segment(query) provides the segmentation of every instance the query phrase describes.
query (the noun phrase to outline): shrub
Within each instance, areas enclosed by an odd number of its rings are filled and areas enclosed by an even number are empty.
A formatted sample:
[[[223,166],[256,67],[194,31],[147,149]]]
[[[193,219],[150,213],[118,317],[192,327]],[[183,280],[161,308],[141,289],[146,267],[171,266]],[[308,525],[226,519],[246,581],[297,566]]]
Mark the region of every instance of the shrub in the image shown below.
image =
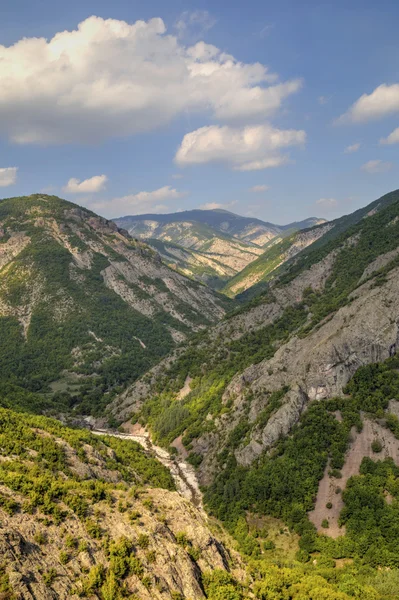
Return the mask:
[[[67,564],[70,558],[69,554],[67,552],[63,551],[61,551],[59,555],[59,560],[62,565],[63,565]]]
[[[371,447],[373,452],[375,453],[379,453],[382,451],[383,447],[382,442],[378,439],[376,439],[372,441]]]
[[[34,540],[37,544],[42,545],[46,544],[48,540],[47,535],[46,533],[42,532],[37,532],[34,536]]]
[[[49,571],[45,572],[42,577],[44,582],[47,587],[51,586],[54,581],[58,575],[56,570],[54,568],[50,568]]]
[[[149,546],[149,536],[145,534],[140,534],[137,541],[137,545],[142,549],[147,549]]]
[[[321,524],[322,527],[325,528],[329,528],[329,521],[327,519],[323,519],[322,523]]]

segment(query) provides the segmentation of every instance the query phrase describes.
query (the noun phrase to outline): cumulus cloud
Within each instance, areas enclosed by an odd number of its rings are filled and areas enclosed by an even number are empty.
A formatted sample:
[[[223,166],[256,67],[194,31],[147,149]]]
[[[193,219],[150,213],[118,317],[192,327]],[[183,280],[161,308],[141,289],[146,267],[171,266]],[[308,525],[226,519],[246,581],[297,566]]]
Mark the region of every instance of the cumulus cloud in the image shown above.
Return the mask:
[[[14,143],[90,143],[114,136],[124,136],[152,130],[166,124],[179,115],[191,111],[224,121],[265,119],[277,112],[285,98],[301,89],[301,81],[296,79],[282,82],[261,63],[244,63],[214,46],[201,41],[187,48],[176,36],[166,34],[164,22],[159,18],[132,23],[93,16],[80,23],[76,30],[57,33],[52,39],[36,38],[23,38],[10,47],[0,45],[0,135],[7,135]]]
[[[18,167],[7,167],[5,168],[0,168],[0,187],[6,187],[15,184],[16,182]]]
[[[102,201],[91,203],[89,207],[103,215],[112,217],[146,213],[151,212],[166,212],[170,208],[162,202],[166,201],[178,199],[183,197],[187,194],[169,186],[165,186],[152,191],[142,191],[137,193]]]
[[[353,153],[358,151],[360,147],[360,143],[357,143],[350,145],[345,148],[344,153],[348,154],[349,153]]]
[[[286,155],[280,154],[280,150],[292,146],[300,146],[304,144],[306,139],[306,133],[301,130],[281,130],[266,124],[265,125],[251,126],[236,128],[228,126],[206,126],[185,135],[175,157],[176,163],[180,166],[204,164],[212,162],[221,162],[229,165],[235,170],[246,171],[257,170],[279,166],[288,162],[290,158]]]
[[[347,112],[338,119],[339,123],[352,122],[366,122],[387,116],[399,112],[399,84],[391,84],[393,85],[382,84],[375,89],[371,94],[364,94],[351,106]]]
[[[95,193],[103,190],[108,179],[106,175],[97,175],[99,176],[94,176],[85,180],[81,181],[75,178],[71,178],[63,189],[63,191],[70,193],[76,194],[83,193]]]
[[[361,166],[361,170],[371,174],[384,173],[388,171],[392,168],[393,164],[390,162],[385,162],[381,160],[371,160]]]
[[[324,210],[327,211],[335,209],[338,205],[338,201],[336,199],[332,198],[320,198],[315,203],[317,207],[319,207]]]
[[[385,144],[390,145],[394,144],[399,143],[399,127],[398,127],[387,136],[387,138],[381,138],[380,140],[380,144]]]
[[[267,191],[267,190],[271,188],[267,185],[263,184],[259,185],[256,185],[250,188],[249,187],[249,191],[255,193],[259,193]]]

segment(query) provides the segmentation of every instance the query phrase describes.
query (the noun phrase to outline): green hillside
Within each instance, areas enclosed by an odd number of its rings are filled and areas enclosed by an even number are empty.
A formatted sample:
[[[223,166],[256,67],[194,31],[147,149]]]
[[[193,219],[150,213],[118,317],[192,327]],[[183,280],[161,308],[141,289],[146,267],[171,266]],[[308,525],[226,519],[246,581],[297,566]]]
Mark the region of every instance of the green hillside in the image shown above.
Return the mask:
[[[34,195],[27,197],[2,200],[0,204],[1,239],[0,244],[0,333],[1,397],[5,398],[11,388],[42,393],[43,407],[49,399],[66,409],[77,408],[82,411],[99,411],[122,386],[135,379],[174,347],[177,341],[222,315],[225,302],[198,284],[170,270],[161,264],[156,253],[147,246],[128,237],[113,224],[84,209],[55,197]]]

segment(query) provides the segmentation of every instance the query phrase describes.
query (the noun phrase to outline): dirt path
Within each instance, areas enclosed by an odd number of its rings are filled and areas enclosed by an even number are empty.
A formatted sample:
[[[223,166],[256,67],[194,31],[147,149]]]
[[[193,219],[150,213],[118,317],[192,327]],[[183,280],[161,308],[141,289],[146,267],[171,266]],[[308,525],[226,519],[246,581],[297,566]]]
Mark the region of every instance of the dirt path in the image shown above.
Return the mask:
[[[319,532],[334,538],[345,534],[345,528],[338,525],[339,516],[344,506],[341,493],[336,493],[337,488],[344,490],[350,477],[359,474],[360,465],[364,457],[368,457],[374,460],[382,460],[387,457],[391,457],[399,466],[399,441],[390,430],[383,428],[379,423],[363,418],[363,431],[359,434],[354,427],[351,433],[352,442],[346,456],[345,464],[341,471],[343,477],[339,478],[330,477],[329,473],[330,467],[327,465],[324,475],[319,484],[318,494],[314,510],[309,513],[309,519],[317,528]],[[376,438],[381,441],[383,448],[379,454],[372,451],[371,444]],[[326,518],[329,523],[329,528],[322,528],[321,523]],[[331,509],[326,508],[327,503],[333,504]]]
[[[136,428],[136,431],[131,433],[118,433],[114,431],[103,429],[92,430],[92,434],[104,436],[108,435],[114,437],[127,440],[132,440],[140,444],[146,450],[156,457],[164,466],[168,468],[175,482],[177,490],[180,494],[192,502],[198,508],[203,509],[202,495],[194,468],[180,457],[173,457],[164,449],[152,443],[149,433],[142,428]]]
[[[179,392],[177,396],[177,400],[181,400],[185,398],[191,391],[191,389],[190,385],[192,381],[192,379],[188,374],[187,376],[184,385]]]

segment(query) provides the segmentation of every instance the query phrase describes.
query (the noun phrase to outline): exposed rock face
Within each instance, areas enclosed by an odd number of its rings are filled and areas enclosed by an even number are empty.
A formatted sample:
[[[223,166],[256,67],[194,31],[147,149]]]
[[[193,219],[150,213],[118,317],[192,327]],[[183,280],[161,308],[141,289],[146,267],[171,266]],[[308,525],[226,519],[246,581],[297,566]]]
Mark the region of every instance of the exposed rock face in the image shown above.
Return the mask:
[[[357,289],[352,303],[342,308],[326,323],[303,339],[295,337],[278,349],[273,358],[252,366],[234,378],[224,394],[235,398],[234,405],[238,407],[243,396],[251,390],[257,398],[257,412],[267,405],[269,392],[280,390],[284,385],[290,385],[291,389],[284,399],[284,404],[269,420],[264,430],[260,432],[254,432],[250,443],[235,454],[241,464],[249,465],[265,448],[272,446],[281,434],[286,434],[297,421],[307,402],[311,400],[319,400],[341,394],[345,386],[360,366],[384,360],[390,356],[390,348],[396,343],[398,335],[399,303],[399,269],[395,269],[389,275],[387,283],[382,287],[373,288],[370,281]]]
[[[6,469],[0,469],[0,531],[1,583],[0,598],[28,600],[44,599],[77,600],[81,597],[94,598],[136,597],[145,600],[171,600],[182,597],[198,600],[205,598],[202,580],[203,573],[215,570],[229,571],[240,580],[244,576],[238,553],[229,549],[228,539],[220,527],[218,536],[212,533],[205,512],[184,498],[182,493],[148,486],[157,464],[152,450],[139,451],[133,441],[122,441],[109,445],[109,437],[95,437],[86,432],[64,428],[53,421],[24,416],[1,409],[4,429],[0,451],[0,465],[13,462],[15,473],[29,472],[29,485],[17,487]],[[9,444],[19,419],[23,422],[17,454],[9,454]],[[109,597],[101,587],[112,573],[117,577]],[[4,573],[8,579],[7,595],[2,596]],[[165,470],[162,479],[151,480],[169,485]],[[124,548],[123,552],[111,553],[114,547]],[[114,555],[125,558],[123,562],[113,560]],[[67,502],[68,497],[75,498],[77,504]],[[38,495],[47,497],[44,502],[37,499]],[[35,448],[43,448],[41,457]],[[47,450],[40,443],[46,439]],[[49,464],[48,457],[58,458]],[[60,492],[64,483],[68,490]]]
[[[194,600],[205,598],[201,582],[201,573],[218,569],[229,569],[230,555],[223,545],[209,530],[204,514],[196,509],[175,492],[154,489],[149,491],[142,500],[152,501],[153,509],[146,508],[141,501],[134,502],[142,515],[140,528],[129,522],[127,517],[109,509],[105,503],[101,503],[101,526],[106,534],[116,541],[124,537],[136,543],[140,534],[150,534],[150,545],[146,551],[136,546],[135,555],[141,562],[153,585],[148,589],[139,576],[131,575],[124,581],[130,592],[145,600],[174,598],[177,593]],[[100,541],[91,539],[82,525],[77,519],[68,520],[62,528],[54,525],[44,527],[38,520],[39,515],[19,514],[9,517],[0,509],[1,516],[0,535],[0,554],[5,565],[11,586],[17,597],[25,600],[44,599],[77,600],[80,596],[73,590],[80,591],[84,571],[98,564],[108,565],[109,560]],[[64,566],[59,561],[60,552],[65,551],[65,541],[66,535],[87,543],[88,551],[69,551],[70,558]],[[184,549],[176,541],[176,534],[185,533],[199,551],[200,558],[194,562]],[[51,585],[46,585],[42,577],[53,568],[57,574]],[[40,545],[35,539],[38,533],[46,534],[48,542]],[[149,563],[145,556],[153,549],[156,561]],[[167,524],[158,520],[156,511],[166,516]]]

